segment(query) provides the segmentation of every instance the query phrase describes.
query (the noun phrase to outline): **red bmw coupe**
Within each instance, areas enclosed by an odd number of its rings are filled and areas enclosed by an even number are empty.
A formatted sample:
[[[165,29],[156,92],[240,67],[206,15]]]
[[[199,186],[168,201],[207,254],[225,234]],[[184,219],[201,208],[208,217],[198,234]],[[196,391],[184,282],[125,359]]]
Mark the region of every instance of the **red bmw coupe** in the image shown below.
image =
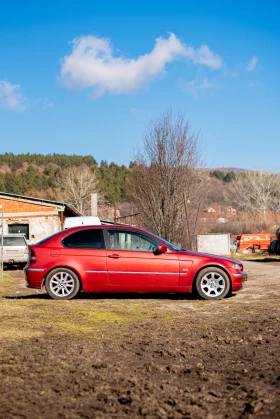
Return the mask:
[[[106,225],[73,227],[55,234],[34,245],[29,245],[29,261],[24,269],[28,288],[41,288],[45,286],[47,292],[53,299],[67,300],[75,297],[78,292],[155,292],[186,293],[194,292],[204,299],[217,300],[241,289],[247,277],[240,262],[229,258],[184,250],[147,231],[137,228],[127,226]]]

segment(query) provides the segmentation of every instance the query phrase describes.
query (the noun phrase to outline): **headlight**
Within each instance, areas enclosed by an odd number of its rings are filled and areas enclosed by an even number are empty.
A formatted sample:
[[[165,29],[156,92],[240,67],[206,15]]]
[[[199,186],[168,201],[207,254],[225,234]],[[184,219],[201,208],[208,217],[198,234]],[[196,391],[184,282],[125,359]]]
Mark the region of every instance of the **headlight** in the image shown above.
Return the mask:
[[[232,265],[232,269],[242,270],[242,265],[236,263]]]

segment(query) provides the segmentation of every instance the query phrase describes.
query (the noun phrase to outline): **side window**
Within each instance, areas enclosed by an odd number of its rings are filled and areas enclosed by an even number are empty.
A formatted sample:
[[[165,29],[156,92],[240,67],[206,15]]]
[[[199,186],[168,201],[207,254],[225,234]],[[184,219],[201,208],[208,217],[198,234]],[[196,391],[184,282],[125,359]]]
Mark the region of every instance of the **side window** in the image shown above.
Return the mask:
[[[101,229],[84,229],[86,230],[81,230],[73,233],[63,239],[62,242],[63,246],[69,248],[79,248],[100,249],[104,249],[105,247],[103,236]]]
[[[110,250],[124,250],[152,252],[156,251],[158,244],[156,241],[149,237],[143,235],[136,232],[125,231],[121,230],[108,230],[109,237],[110,241]]]

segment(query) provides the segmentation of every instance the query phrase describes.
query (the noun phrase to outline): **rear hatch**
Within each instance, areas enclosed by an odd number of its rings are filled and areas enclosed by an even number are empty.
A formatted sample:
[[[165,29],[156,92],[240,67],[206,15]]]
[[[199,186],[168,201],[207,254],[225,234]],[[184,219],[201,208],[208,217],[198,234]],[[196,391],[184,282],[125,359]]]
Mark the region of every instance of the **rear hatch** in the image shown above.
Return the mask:
[[[13,235],[12,235],[3,236],[3,262],[9,263],[16,262],[26,262],[28,257],[28,248],[27,243],[24,236],[23,235],[19,236]],[[1,249],[1,245],[2,239],[0,236],[0,251]]]

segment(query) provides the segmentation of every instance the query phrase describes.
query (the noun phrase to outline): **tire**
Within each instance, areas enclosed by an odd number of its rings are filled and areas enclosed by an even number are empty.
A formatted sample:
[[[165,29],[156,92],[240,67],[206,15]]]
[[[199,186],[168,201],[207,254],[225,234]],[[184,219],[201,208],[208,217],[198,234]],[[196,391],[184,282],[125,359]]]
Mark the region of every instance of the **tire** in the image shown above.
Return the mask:
[[[280,255],[280,240],[278,240],[278,242],[276,246],[275,247],[275,253],[276,255]]]
[[[210,267],[204,269],[200,271],[196,279],[196,290],[200,297],[206,300],[218,300],[223,298],[229,293],[231,284],[230,280],[227,274],[223,270],[216,267]]]
[[[46,278],[45,284],[46,290],[49,296],[54,299],[59,300],[69,300],[75,297],[79,291],[80,287],[80,282],[77,275],[71,270],[66,268],[60,267],[62,268],[57,268],[49,272]]]
[[[275,235],[276,233],[276,237],[279,241],[280,237],[280,228],[277,229]]]
[[[278,241],[279,240],[275,240],[271,242],[270,245],[270,254],[276,254],[276,249]]]
[[[268,254],[271,254],[271,242],[268,247]]]

